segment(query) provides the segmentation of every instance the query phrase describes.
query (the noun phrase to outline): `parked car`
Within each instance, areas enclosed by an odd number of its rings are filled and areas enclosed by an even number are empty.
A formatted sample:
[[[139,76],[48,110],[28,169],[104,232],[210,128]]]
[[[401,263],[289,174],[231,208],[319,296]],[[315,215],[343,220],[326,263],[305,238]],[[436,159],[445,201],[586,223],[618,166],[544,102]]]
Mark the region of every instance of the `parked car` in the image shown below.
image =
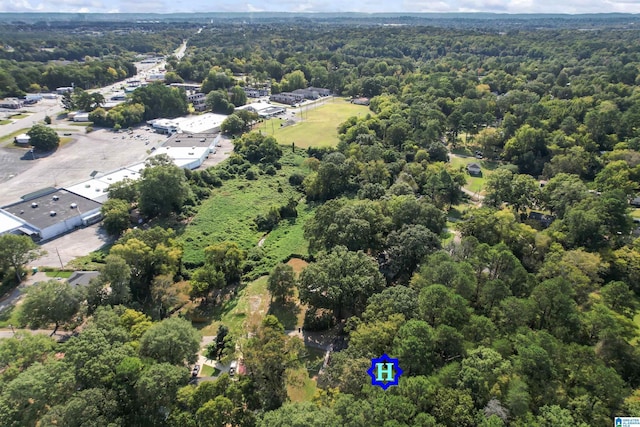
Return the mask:
[[[234,375],[237,369],[237,361],[232,361],[230,365],[229,371],[229,375],[232,376]]]
[[[192,377],[194,377],[198,376],[200,370],[200,366],[196,364],[193,368],[192,371]]]

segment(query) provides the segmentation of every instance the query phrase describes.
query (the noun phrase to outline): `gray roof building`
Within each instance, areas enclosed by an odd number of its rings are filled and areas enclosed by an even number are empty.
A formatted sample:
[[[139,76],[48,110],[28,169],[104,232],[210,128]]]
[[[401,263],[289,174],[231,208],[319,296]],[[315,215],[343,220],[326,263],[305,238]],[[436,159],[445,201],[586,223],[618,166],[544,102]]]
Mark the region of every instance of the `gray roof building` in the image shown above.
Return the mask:
[[[53,189],[52,191],[29,198],[25,198],[23,201],[6,206],[3,209],[27,224],[36,231],[42,240],[52,239],[74,229],[100,220],[100,212],[101,204],[97,202],[63,189]]]

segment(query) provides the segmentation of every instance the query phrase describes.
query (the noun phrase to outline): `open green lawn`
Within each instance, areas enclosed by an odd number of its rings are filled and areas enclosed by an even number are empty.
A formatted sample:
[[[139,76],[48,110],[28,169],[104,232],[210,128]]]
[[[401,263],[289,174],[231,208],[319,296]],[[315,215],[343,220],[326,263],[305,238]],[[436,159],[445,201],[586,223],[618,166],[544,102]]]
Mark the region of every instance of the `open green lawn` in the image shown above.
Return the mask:
[[[475,193],[481,193],[483,192],[486,179],[496,168],[500,166],[499,162],[482,159],[477,159],[474,157],[454,157],[452,156],[450,160],[451,165],[456,169],[462,167],[465,171],[467,182],[465,188]],[[478,163],[482,170],[482,177],[473,177],[466,172],[466,166],[470,163]]]
[[[317,389],[316,379],[315,378],[323,364],[325,353],[323,350],[309,347],[305,347],[305,354],[301,357],[302,366],[290,372],[290,380],[287,385],[287,390],[289,398],[294,402],[307,401],[311,401],[314,396]]]
[[[20,113],[12,115],[9,117],[14,120],[22,119],[30,116],[30,114],[28,113]]]
[[[66,271],[54,270],[52,271],[46,271],[45,273],[47,277],[58,278],[68,278],[74,273],[71,271]]]
[[[223,324],[228,327],[231,334],[236,337],[240,337],[245,336],[248,329],[249,323],[254,324],[259,323],[266,314],[269,303],[269,294],[267,290],[267,275],[260,278],[249,283],[239,291],[235,297],[224,302],[218,305],[212,305],[208,311],[202,313],[208,320],[205,322],[194,322],[194,326],[198,328],[203,335],[216,335],[219,324]]]
[[[640,218],[640,208],[635,208],[637,209],[632,209],[631,214],[632,217],[635,218]]]
[[[12,123],[12,121],[10,120],[0,120],[0,125],[4,125]]]
[[[206,364],[204,364],[200,372],[200,376],[204,377],[217,376],[221,371],[214,367],[210,365]]]
[[[305,171],[302,166],[305,156],[299,153],[293,154],[285,148],[286,153],[281,160],[282,168],[273,176],[262,174],[255,180],[248,180],[242,177],[224,181],[221,187],[213,190],[212,196],[200,205],[197,213],[186,227],[180,239],[184,247],[183,261],[188,268],[201,264],[204,258],[203,248],[227,240],[237,242],[243,249],[248,250],[256,246],[265,233],[256,229],[254,220],[258,214],[267,214],[271,207],[285,205],[291,196],[298,201],[303,195],[288,183],[289,176],[295,171]],[[302,238],[302,224],[312,213],[303,203],[299,208],[300,215],[295,221],[283,220],[267,239],[264,246],[269,258],[267,263],[272,264],[285,258],[291,253],[299,253],[306,254],[306,244]]]
[[[304,148],[322,146],[335,146],[338,142],[337,126],[353,116],[373,114],[366,106],[354,105],[341,98],[334,98],[333,102],[329,100],[324,105],[314,108],[307,109],[303,106],[300,113],[303,121],[289,126],[281,127],[282,119],[267,120],[261,123],[259,128],[263,133],[274,136],[280,144],[290,146],[293,141],[297,146]]]

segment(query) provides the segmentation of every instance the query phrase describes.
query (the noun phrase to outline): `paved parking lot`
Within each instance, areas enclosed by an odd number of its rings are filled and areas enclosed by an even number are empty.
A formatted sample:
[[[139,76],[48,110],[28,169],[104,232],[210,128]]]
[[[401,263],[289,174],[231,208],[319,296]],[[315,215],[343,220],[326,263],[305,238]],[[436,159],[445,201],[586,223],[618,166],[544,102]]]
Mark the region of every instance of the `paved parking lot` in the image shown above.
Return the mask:
[[[47,187],[61,187],[75,184],[91,178],[90,174],[95,171],[105,173],[135,163],[144,161],[152,147],[157,146],[166,140],[166,136],[139,128],[131,134],[125,132],[117,133],[106,130],[98,130],[88,134],[73,134],[74,140],[50,155],[33,160],[26,150],[14,148],[0,148],[0,183],[0,206],[18,201],[22,195]]]

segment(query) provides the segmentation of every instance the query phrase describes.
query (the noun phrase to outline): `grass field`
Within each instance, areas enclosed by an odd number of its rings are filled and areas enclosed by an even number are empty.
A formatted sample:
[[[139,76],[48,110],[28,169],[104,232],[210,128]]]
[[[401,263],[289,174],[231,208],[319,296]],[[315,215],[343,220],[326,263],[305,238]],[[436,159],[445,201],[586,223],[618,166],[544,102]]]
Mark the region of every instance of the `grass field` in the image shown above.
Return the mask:
[[[290,146],[293,141],[297,147],[304,148],[322,146],[335,146],[338,142],[337,126],[351,117],[371,113],[368,107],[352,104],[342,98],[334,98],[333,102],[328,100],[324,105],[307,110],[303,106],[300,113],[304,121],[289,126],[281,127],[282,119],[273,119],[262,122],[258,128],[267,135],[273,135],[280,144]]]
[[[262,319],[266,314],[269,306],[269,294],[267,290],[267,275],[260,278],[249,283],[239,291],[235,298],[230,299],[219,305],[214,305],[206,315],[209,321],[193,324],[200,330],[203,335],[216,335],[219,324],[223,324],[228,327],[231,334],[236,337],[240,337],[245,336],[248,329],[252,324],[259,324]]]
[[[200,376],[204,377],[217,376],[221,371],[214,367],[210,365],[206,364],[204,364],[200,372]]]
[[[319,349],[309,347],[305,347],[305,354],[302,358],[302,366],[290,373],[290,380],[287,385],[287,390],[289,398],[294,402],[307,401],[311,401],[315,394],[317,387],[315,378],[316,378],[324,360],[325,352]]]
[[[467,180],[466,189],[475,193],[481,193],[483,192],[486,179],[496,168],[500,166],[498,162],[486,160],[477,159],[474,157],[454,157],[452,156],[450,160],[451,165],[456,169],[460,167],[464,168]],[[475,163],[479,164],[482,170],[482,177],[474,177],[466,173],[466,166],[470,163]]]
[[[4,125],[12,123],[12,121],[10,120],[0,120],[0,125]]]
[[[189,267],[203,263],[203,248],[227,240],[237,242],[243,249],[248,250],[256,246],[264,233],[255,229],[254,218],[259,214],[266,214],[272,206],[285,205],[291,196],[297,200],[303,196],[288,183],[288,177],[295,171],[300,171],[304,156],[285,149],[288,153],[281,159],[282,167],[275,176],[261,175],[255,180],[248,180],[242,177],[224,181],[222,187],[214,190],[212,196],[198,208],[198,212],[187,226],[180,239],[184,246],[183,262]],[[304,204],[299,207],[300,217],[292,222],[285,220],[269,236],[264,246],[269,258],[268,262],[272,264],[286,257],[291,253],[299,253],[306,254],[306,245],[302,238],[302,222],[311,215],[311,211]]]
[[[54,270],[52,271],[46,271],[45,273],[47,277],[58,278],[68,278],[74,273],[71,271],[66,271]]]

